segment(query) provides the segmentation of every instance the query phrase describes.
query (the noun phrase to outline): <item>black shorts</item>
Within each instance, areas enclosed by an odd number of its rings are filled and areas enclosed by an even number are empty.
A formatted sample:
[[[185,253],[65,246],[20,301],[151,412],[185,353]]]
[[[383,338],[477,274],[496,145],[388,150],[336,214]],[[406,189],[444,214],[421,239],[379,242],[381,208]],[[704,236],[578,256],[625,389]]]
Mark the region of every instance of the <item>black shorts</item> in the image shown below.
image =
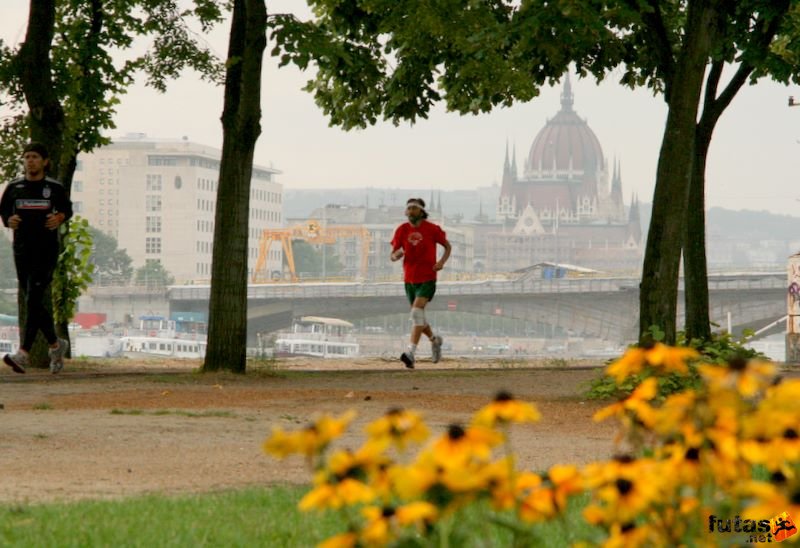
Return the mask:
[[[430,302],[433,298],[436,291],[436,280],[432,280],[427,282],[417,283],[405,283],[405,290],[408,300],[412,305],[417,297],[427,298]]]

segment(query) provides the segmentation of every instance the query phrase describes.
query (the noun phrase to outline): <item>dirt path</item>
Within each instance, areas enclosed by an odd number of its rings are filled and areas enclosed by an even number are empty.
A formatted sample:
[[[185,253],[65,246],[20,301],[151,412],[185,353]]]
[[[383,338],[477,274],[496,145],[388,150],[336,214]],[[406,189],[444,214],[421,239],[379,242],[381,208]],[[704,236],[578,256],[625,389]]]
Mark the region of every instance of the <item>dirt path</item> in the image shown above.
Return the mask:
[[[349,364],[314,361],[281,362],[275,367],[253,370],[245,376],[226,374],[202,375],[194,372],[197,362],[143,362],[121,361],[87,364],[71,363],[59,377],[40,370],[17,376],[5,367],[0,375],[0,503],[118,497],[151,492],[197,492],[282,482],[305,482],[310,478],[300,458],[279,462],[261,453],[261,444],[275,424],[289,429],[306,423],[320,412],[338,413],[354,408],[359,416],[342,442],[353,447],[360,443],[362,426],[394,406],[421,410],[435,434],[454,422],[464,422],[499,390],[508,389],[518,398],[536,402],[544,418],[539,424],[516,428],[512,440],[523,467],[539,470],[557,462],[585,462],[612,454],[613,425],[592,423],[591,416],[601,404],[581,398],[587,383],[601,371],[589,368],[546,369],[532,362],[446,360],[435,369],[428,363],[411,372],[379,359],[362,359]]]

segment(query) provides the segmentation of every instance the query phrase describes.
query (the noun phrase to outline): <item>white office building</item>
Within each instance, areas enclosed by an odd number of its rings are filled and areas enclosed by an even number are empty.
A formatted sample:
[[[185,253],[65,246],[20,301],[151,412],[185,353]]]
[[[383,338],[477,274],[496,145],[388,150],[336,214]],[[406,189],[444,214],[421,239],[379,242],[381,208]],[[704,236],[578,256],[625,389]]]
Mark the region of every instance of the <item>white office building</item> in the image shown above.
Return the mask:
[[[73,180],[71,196],[76,214],[85,217],[91,225],[114,237],[132,259],[137,269],[151,261],[159,261],[178,283],[207,282],[211,274],[216,199],[221,151],[186,140],[155,140],[141,134],[130,134],[88,154],[81,154]],[[258,257],[260,236],[264,229],[281,227],[282,221],[283,187],[275,181],[279,170],[254,164],[251,184],[248,253],[248,267],[251,275]],[[281,270],[282,252],[279,245],[270,249],[267,266],[270,270]]]

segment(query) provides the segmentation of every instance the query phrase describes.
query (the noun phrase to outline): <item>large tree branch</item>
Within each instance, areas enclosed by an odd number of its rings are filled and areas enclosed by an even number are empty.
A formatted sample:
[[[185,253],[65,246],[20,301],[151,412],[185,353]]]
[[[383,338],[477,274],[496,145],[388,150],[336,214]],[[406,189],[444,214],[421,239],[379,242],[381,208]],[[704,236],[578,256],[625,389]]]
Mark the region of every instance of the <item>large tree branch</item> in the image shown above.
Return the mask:
[[[749,60],[741,62],[736,72],[720,94],[716,95],[719,81],[724,63],[723,61],[714,61],[708,77],[702,115],[698,125],[701,129],[712,129],[718,119],[747,81],[755,69],[754,60],[762,61],[768,55],[770,47],[789,9],[790,4],[789,0],[781,0],[772,6],[779,12],[766,22],[761,16],[755,24],[752,33],[754,37],[748,52]]]
[[[651,46],[656,58],[657,73],[661,76],[664,83],[664,95],[665,101],[669,102],[675,70],[675,60],[673,54],[673,48],[664,21],[659,0],[648,0],[651,11],[642,12],[642,20],[649,33]],[[629,7],[637,11],[641,9],[638,0],[628,0]]]

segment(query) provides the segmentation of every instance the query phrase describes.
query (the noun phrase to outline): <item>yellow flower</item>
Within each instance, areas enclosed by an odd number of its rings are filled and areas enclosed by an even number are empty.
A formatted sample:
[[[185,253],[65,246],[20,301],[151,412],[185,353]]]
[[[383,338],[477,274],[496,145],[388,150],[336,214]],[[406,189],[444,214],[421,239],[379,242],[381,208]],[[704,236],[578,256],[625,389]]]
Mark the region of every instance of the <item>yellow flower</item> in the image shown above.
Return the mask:
[[[377,444],[368,442],[357,450],[354,454],[351,450],[343,450],[337,451],[329,456],[327,468],[336,478],[353,477],[363,478],[368,473],[374,471],[383,465],[387,464],[390,460],[383,454],[382,447]]]
[[[557,513],[557,509],[555,501],[555,497],[553,489],[548,487],[542,487],[533,490],[525,496],[521,502],[519,509],[519,517],[524,521],[530,523],[534,523],[546,520],[554,517]]]
[[[429,437],[429,432],[420,415],[411,411],[400,409],[391,409],[381,418],[372,422],[365,428],[370,439],[380,442],[385,441],[395,444],[400,450],[404,450],[407,444],[424,442]]]
[[[374,491],[367,485],[357,480],[351,478],[347,478],[338,483],[321,483],[303,497],[297,507],[303,511],[328,508],[336,509],[354,504],[371,502],[375,496]]]
[[[318,548],[356,548],[358,538],[355,532],[346,532],[330,538],[318,545]]]
[[[532,423],[540,420],[541,416],[537,409],[531,404],[515,400],[508,392],[502,391],[496,396],[494,401],[477,412],[473,419],[473,424],[481,426],[494,427],[496,423],[523,423],[528,422]]]
[[[636,460],[625,458],[588,467],[585,472],[587,486],[594,487],[595,504],[586,516],[594,523],[633,523],[654,501],[659,500],[663,483],[669,481],[668,473],[665,467],[654,461],[647,459]]]
[[[274,427],[271,436],[264,441],[262,448],[264,452],[270,454],[279,459],[281,459],[293,454],[299,452],[299,436],[295,433],[286,433],[282,428]]]
[[[661,406],[655,410],[653,428],[655,431],[663,436],[667,436],[679,432],[683,425],[688,419],[695,408],[697,396],[695,392],[689,390],[669,395]]]
[[[368,546],[384,546],[390,543],[397,534],[399,527],[405,527],[413,525],[419,528],[434,523],[438,516],[438,510],[433,504],[422,501],[418,501],[396,508],[389,506],[372,506],[363,508],[361,512],[366,521],[361,531],[360,539],[364,541]]]
[[[593,416],[593,420],[599,422],[611,416],[617,416],[622,415],[629,411],[636,415],[642,423],[649,427],[653,425],[657,416],[655,411],[647,402],[651,400],[656,396],[658,388],[658,381],[656,377],[649,377],[640,383],[627,399],[598,410]]]
[[[494,430],[476,426],[469,427],[465,429],[459,425],[453,424],[448,427],[448,431],[435,442],[432,448],[432,454],[437,464],[448,467],[457,466],[474,459],[487,460],[491,453],[492,448],[502,442],[502,435]]]
[[[420,525],[429,524],[435,522],[438,516],[438,510],[434,505],[428,502],[420,501],[416,501],[400,507],[396,508],[396,517],[399,524],[403,526],[412,525]]]
[[[653,547],[658,547],[667,546],[662,537],[649,525],[636,525],[633,523],[615,523],[610,527],[609,536],[603,544],[603,548],[635,548],[640,546]]]
[[[283,458],[291,454],[298,453],[309,458],[322,452],[331,442],[342,434],[355,416],[355,411],[349,411],[337,418],[331,417],[326,415],[319,418],[316,422],[301,430],[288,433],[279,428],[274,428],[271,436],[262,445],[263,450],[279,458]]]
[[[566,508],[567,498],[572,495],[583,491],[584,487],[584,479],[575,465],[554,465],[548,470],[547,478],[553,485],[554,500],[558,509],[563,510]]]
[[[757,440],[745,440],[740,443],[739,449],[743,458],[752,464],[762,464],[770,471],[774,472],[784,469],[788,464],[800,462],[800,439],[796,430],[787,428],[783,437],[763,441]]]
[[[749,361],[743,358],[733,358],[726,367],[708,364],[698,367],[701,374],[709,383],[712,392],[723,390],[733,390],[745,398],[751,398],[771,384],[775,374],[775,367],[772,363],[753,360]]]
[[[751,482],[746,485],[745,491],[754,496],[758,502],[744,510],[742,518],[755,520],[770,519],[786,511],[797,523],[800,519],[800,483],[795,479],[793,483],[769,484],[761,482]]]
[[[658,369],[665,373],[674,372],[685,375],[688,371],[687,360],[697,358],[699,355],[695,349],[683,347],[672,347],[657,342],[650,348],[631,348],[619,359],[609,365],[606,371],[608,375],[613,376],[619,384],[627,377],[642,372],[646,365]]]
[[[436,468],[432,463],[418,461],[412,465],[404,466],[394,466],[389,469],[388,474],[394,490],[400,498],[408,500],[417,498],[421,496],[437,481],[438,475]]]
[[[362,528],[360,538],[369,545],[386,546],[392,538],[390,521],[395,512],[393,508],[389,507],[384,507],[373,506],[362,509],[362,515],[366,518],[366,522]]]
[[[687,360],[698,358],[700,354],[694,349],[686,347],[672,347],[656,342],[654,346],[646,351],[646,360],[648,364],[655,368],[663,370],[664,373],[671,373],[688,374]]]
[[[635,347],[627,350],[623,356],[610,364],[607,368],[606,373],[615,378],[618,384],[623,381],[626,377],[640,373],[643,369],[646,363],[646,349]]]

